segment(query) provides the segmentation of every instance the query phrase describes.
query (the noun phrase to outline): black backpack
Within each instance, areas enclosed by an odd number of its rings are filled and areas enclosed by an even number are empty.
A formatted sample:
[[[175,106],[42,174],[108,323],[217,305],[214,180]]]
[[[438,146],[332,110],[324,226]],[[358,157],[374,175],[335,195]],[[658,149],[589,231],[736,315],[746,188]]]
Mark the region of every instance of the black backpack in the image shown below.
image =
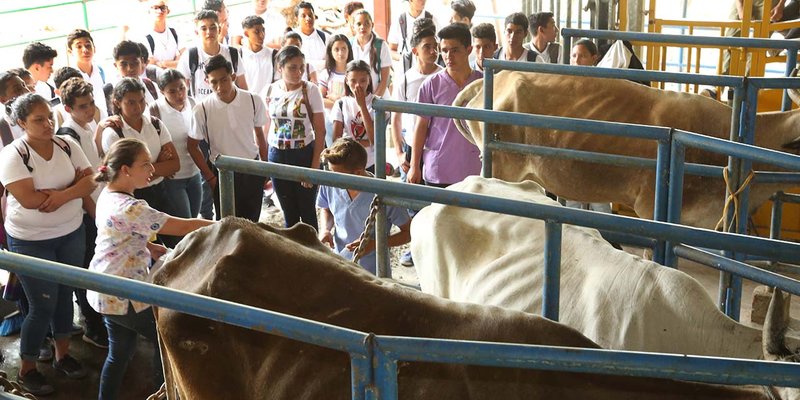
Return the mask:
[[[407,31],[408,27],[407,26],[407,14],[408,13],[404,12],[400,15],[399,20],[400,30],[403,42],[400,52],[405,53],[407,49],[409,54],[411,50],[407,48],[407,35],[408,37]],[[426,19],[433,19],[433,15],[426,10],[423,15]]]
[[[162,135],[161,134],[161,131],[160,120],[154,116],[150,115],[150,120],[152,124],[156,130],[158,136]],[[121,139],[125,138],[124,134],[121,128],[119,128],[112,126],[111,128],[115,131],[120,139]]]
[[[527,50],[527,54],[526,61],[531,62],[536,62],[537,53],[529,49],[524,49]],[[500,55],[505,47],[500,46],[493,55],[494,60],[495,59],[499,59]]]
[[[192,47],[189,49],[190,89],[190,94],[193,98],[197,96],[196,89],[195,75],[197,70],[199,67],[199,51],[197,47]],[[236,73],[240,54],[238,49],[230,47],[227,47],[229,51],[232,67],[234,74]],[[275,53],[273,57],[277,56]],[[274,58],[273,59],[274,64]]]

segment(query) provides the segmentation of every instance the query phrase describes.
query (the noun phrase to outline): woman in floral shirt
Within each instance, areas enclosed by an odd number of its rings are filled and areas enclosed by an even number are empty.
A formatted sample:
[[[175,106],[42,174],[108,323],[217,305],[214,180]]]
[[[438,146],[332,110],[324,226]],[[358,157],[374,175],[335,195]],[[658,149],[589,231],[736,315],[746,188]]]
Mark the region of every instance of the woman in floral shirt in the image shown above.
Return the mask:
[[[146,144],[137,139],[121,139],[113,144],[98,171],[97,182],[109,182],[98,199],[96,211],[96,222],[98,231],[95,254],[90,265],[91,270],[137,280],[145,281],[153,259],[157,259],[167,251],[164,247],[150,242],[157,233],[181,236],[212,223],[208,220],[175,218],[152,208],[145,201],[134,198],[133,191],[146,186],[153,175],[154,168]],[[94,309],[103,315],[109,338],[109,351],[102,370],[100,382],[100,399],[116,399],[128,363],[136,351],[137,336],[141,334],[155,343],[157,336],[154,318],[149,305],[102,293],[87,291],[87,298]],[[154,352],[155,383],[159,386],[163,380],[159,351],[156,345]]]

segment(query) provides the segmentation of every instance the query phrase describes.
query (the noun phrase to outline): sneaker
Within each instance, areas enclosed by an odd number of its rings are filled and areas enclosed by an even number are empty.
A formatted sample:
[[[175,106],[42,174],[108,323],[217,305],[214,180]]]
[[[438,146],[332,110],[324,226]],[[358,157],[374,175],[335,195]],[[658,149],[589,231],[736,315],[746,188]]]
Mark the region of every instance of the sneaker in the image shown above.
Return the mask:
[[[88,332],[81,337],[83,341],[101,349],[108,349],[109,345],[107,334],[105,333],[101,334]]]
[[[48,395],[54,392],[54,387],[48,383],[45,377],[37,369],[32,369],[23,376],[17,376],[17,381],[24,390],[36,396],[43,396]]]
[[[87,372],[79,361],[69,355],[67,355],[60,360],[53,362],[53,368],[58,371],[60,371],[65,374],[68,378],[75,379],[79,379],[83,378],[87,376]]]
[[[42,346],[39,351],[39,355],[38,356],[37,361],[42,362],[48,362],[53,360],[54,356],[53,349],[48,340]]]
[[[402,266],[409,267],[413,267],[414,263],[410,251],[405,251],[400,258],[400,263]]]
[[[69,332],[71,336],[76,336],[84,334],[84,328],[81,326],[77,324],[73,324]]]

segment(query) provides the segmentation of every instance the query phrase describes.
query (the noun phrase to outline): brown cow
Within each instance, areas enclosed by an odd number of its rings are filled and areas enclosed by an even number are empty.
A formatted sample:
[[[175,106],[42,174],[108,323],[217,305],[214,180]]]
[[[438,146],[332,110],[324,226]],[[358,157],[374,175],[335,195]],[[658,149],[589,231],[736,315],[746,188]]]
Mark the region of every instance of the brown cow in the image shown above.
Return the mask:
[[[380,280],[352,263],[341,258],[319,243],[312,228],[304,224],[285,230],[231,218],[187,236],[152,280],[157,284],[375,334],[494,341],[595,348],[595,344],[571,328],[529,314],[492,307],[451,302]],[[345,353],[161,309],[157,316],[170,393],[179,393],[181,399],[318,399],[333,400],[350,398],[349,356]],[[761,388],[729,387],[654,379],[412,362],[399,367],[399,396],[404,399],[766,399],[769,395]]]
[[[732,108],[704,96],[660,90],[624,80],[505,71],[496,75],[494,86],[494,110],[670,127],[724,139],[729,137]],[[526,156],[495,151],[493,155],[493,177],[508,181],[534,180],[551,192],[566,199],[585,202],[614,202],[631,206],[639,217],[653,218],[655,170],[612,166],[548,157]],[[499,140],[524,144],[574,149],[655,159],[657,147],[655,141],[504,125],[492,127]],[[723,180],[686,175],[682,216],[683,224],[713,229],[721,215],[725,190]],[[800,111],[758,113],[756,125],[756,146],[778,150],[797,146],[799,137]],[[483,81],[479,80],[467,86],[454,101],[454,105],[483,108]],[[685,161],[725,166],[728,159],[717,154],[688,148]],[[785,190],[787,185],[756,185],[752,187],[750,198],[751,212],[777,190]],[[466,138],[482,147],[482,123],[471,121],[457,121],[456,125]],[[757,165],[758,170],[776,169]]]

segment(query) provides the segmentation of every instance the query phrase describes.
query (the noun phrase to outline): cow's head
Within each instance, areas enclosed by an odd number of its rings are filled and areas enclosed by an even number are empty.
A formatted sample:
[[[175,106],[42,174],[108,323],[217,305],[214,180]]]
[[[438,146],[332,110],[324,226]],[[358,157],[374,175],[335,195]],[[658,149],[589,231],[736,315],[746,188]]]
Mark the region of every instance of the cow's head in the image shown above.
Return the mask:
[[[456,97],[452,105],[458,107],[482,108],[483,95],[483,79],[479,79],[466,86]],[[469,120],[453,119],[455,126],[466,139],[480,148],[482,148],[482,129],[483,123],[476,121]]]
[[[800,362],[800,353],[794,353],[788,349],[785,343],[785,336],[788,326],[788,320],[785,316],[787,303],[791,299],[788,295],[786,300],[780,289],[775,288],[773,296],[769,306],[765,320],[762,341],[764,359],[769,361]],[[783,400],[800,400],[800,389],[796,388],[772,388],[773,392],[779,395],[779,398]]]

